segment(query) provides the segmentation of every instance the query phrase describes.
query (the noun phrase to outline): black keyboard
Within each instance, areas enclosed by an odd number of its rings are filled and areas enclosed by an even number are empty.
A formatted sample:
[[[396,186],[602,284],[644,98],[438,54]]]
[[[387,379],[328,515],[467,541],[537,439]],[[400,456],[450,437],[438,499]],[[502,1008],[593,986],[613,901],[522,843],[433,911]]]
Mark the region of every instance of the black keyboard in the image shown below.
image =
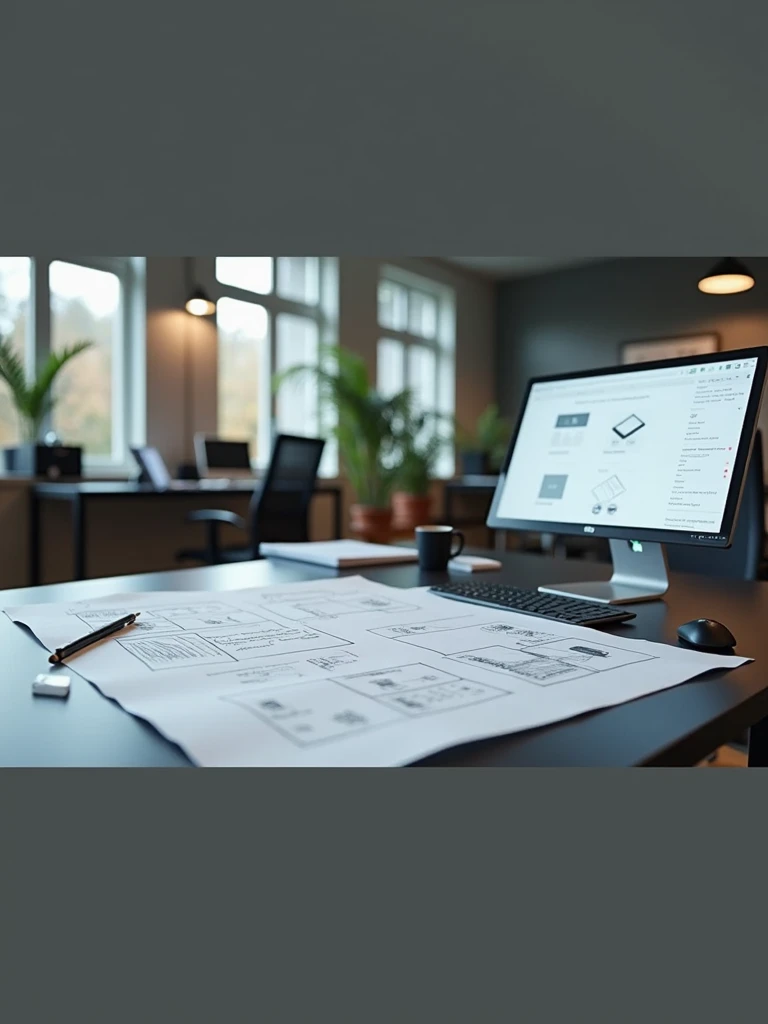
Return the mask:
[[[433,586],[430,591],[440,596],[469,603],[583,626],[607,625],[635,618],[635,613],[623,610],[615,606],[523,589],[503,584],[467,582]]]

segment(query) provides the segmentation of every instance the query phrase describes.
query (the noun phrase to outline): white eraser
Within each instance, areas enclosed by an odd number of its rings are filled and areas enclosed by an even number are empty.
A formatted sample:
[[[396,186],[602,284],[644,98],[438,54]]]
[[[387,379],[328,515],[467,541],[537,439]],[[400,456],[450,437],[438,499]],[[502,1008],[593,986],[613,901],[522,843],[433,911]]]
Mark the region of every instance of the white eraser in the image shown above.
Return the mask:
[[[492,571],[502,569],[502,563],[496,560],[487,558],[470,556],[459,556],[452,559],[449,563],[449,569],[453,569],[463,572],[471,572]]]
[[[70,677],[61,675],[55,675],[39,674],[32,684],[32,690],[33,694],[60,697],[67,697],[70,691]]]

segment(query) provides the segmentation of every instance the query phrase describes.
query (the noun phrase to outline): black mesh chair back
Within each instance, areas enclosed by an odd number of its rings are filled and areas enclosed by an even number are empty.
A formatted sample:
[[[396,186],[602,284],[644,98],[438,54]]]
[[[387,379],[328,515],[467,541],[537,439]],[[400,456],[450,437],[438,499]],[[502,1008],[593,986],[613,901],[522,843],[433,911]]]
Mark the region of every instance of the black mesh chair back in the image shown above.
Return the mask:
[[[249,515],[253,551],[257,556],[260,542],[306,542],[309,538],[309,511],[325,442],[321,439],[284,435],[277,435],[270,463],[262,484],[255,493],[250,506]]]
[[[748,580],[758,580],[763,556],[765,528],[765,504],[762,437],[759,430],[756,435],[751,458],[747,471],[739,514],[734,532],[732,546],[727,549],[707,549],[693,546],[667,545],[667,557],[670,570],[677,572],[696,573],[714,577]]]

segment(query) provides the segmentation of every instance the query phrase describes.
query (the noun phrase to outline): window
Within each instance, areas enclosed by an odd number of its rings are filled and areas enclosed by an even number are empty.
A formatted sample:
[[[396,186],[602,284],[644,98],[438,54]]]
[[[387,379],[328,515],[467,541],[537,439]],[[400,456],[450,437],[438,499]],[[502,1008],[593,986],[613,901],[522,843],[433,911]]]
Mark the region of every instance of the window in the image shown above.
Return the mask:
[[[268,294],[272,292],[273,284],[273,269],[271,257],[216,257],[216,277],[219,282],[244,290],[261,294]]]
[[[51,310],[51,347],[56,352],[83,339],[91,340],[93,347],[79,356],[62,370],[58,386],[58,401],[54,409],[52,424],[55,431],[63,437],[76,437],[92,455],[109,461],[113,451],[113,406],[119,400],[113,386],[115,357],[121,346],[121,300],[119,279],[115,274],[55,260],[50,266],[49,275]]]
[[[259,409],[262,404],[262,392],[269,384],[268,376],[269,356],[268,346],[269,320],[267,310],[258,304],[225,297],[219,301],[217,308],[219,373],[218,387],[219,432],[222,437],[235,440],[248,439],[251,443],[251,458],[256,461],[262,426],[259,420]]]
[[[319,408],[316,384],[309,376],[292,384],[276,395],[272,395],[271,381],[273,374],[296,365],[317,365],[321,345],[337,342],[338,290],[336,260],[328,257],[290,257],[215,257],[214,272],[219,337],[218,360],[218,430],[222,437],[249,440],[255,464],[264,467],[269,460],[273,439],[278,432],[309,436],[327,435],[328,411]],[[320,469],[323,475],[336,475],[338,468],[335,447],[328,443]]]
[[[394,395],[406,388],[413,392],[416,409],[422,412],[433,412],[445,418],[439,428],[449,437],[450,432],[449,419],[455,412],[455,295],[450,288],[395,268],[385,268],[379,284],[378,299],[378,322],[382,333],[377,350],[377,387],[385,396]],[[453,454],[447,444],[437,466],[439,477],[452,476],[454,468]]]
[[[11,337],[30,370],[42,365],[49,353],[84,339],[93,345],[64,368],[54,386],[56,402],[47,426],[58,434],[64,443],[83,446],[86,466],[123,466],[128,460],[128,446],[138,425],[134,414],[137,375],[135,360],[142,320],[136,307],[143,278],[142,261],[127,257],[100,257],[91,259],[51,260],[32,257],[0,258],[0,334]],[[0,443],[18,443],[20,433],[6,393],[0,394]]]
[[[295,365],[317,365],[319,353],[319,326],[314,320],[288,313],[280,313],[276,319],[276,371],[281,372]],[[296,381],[295,385],[282,398],[278,395],[278,425],[281,432],[291,434],[300,435],[304,433],[306,424],[318,425],[317,388],[310,376]]]
[[[315,307],[319,301],[319,257],[279,257],[278,261],[277,290],[280,297]]]
[[[31,261],[29,257],[0,257],[0,338],[8,340],[20,355],[25,356],[27,352],[27,340],[30,321]],[[6,386],[0,384],[0,445],[12,445],[18,443],[20,438],[19,424]]]

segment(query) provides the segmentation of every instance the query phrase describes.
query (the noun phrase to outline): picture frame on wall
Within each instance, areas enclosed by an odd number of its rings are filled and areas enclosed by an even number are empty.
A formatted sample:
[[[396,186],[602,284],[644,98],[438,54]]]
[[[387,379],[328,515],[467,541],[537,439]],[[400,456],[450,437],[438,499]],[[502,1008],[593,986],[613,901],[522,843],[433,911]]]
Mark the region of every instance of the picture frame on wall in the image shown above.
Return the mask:
[[[620,347],[620,362],[624,365],[692,356],[713,354],[720,350],[720,335],[715,332],[703,333],[630,341],[622,343]]]

